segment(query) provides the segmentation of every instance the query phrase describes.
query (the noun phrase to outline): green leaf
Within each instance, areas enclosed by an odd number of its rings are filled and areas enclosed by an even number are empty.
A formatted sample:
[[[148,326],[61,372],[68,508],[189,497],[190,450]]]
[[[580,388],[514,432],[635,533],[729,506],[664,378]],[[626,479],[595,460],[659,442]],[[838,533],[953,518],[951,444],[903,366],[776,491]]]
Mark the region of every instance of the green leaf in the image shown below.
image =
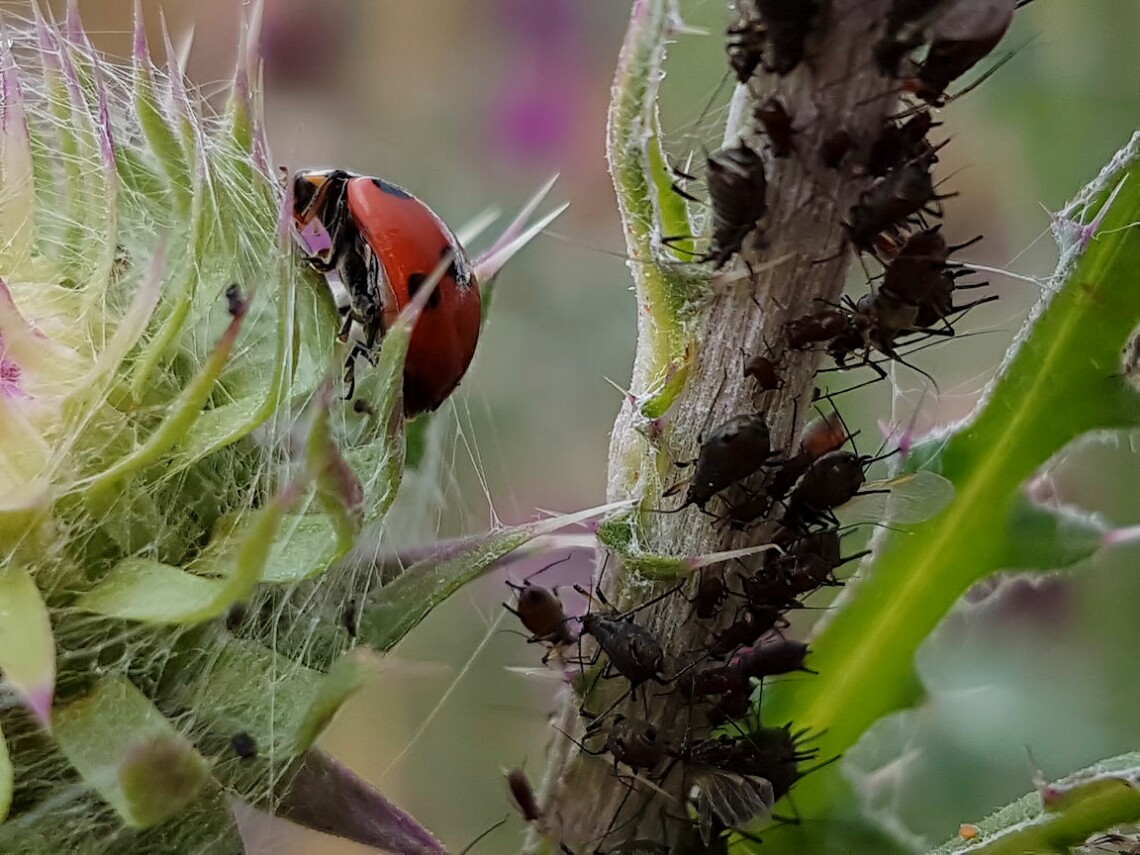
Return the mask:
[[[1096,211],[1105,216],[1093,241],[1076,240],[1075,225],[1059,227],[1063,253],[1058,273],[1027,322],[977,413],[953,434],[912,452],[911,467],[927,466],[947,478],[957,490],[952,505],[938,517],[900,532],[880,532],[874,563],[812,645],[812,665],[821,675],[811,680],[781,682],[765,693],[765,714],[774,721],[789,721],[818,733],[821,757],[841,754],[877,719],[909,704],[908,676],[916,649],[970,585],[1007,566],[1022,566],[1032,559],[1011,554],[1020,528],[1043,521],[1026,514],[1019,493],[1027,478],[1069,443],[1090,431],[1133,425],[1140,421],[1140,399],[1119,376],[1121,349],[1140,320],[1140,290],[1135,287],[1136,270],[1140,269],[1140,230],[1131,225],[1140,219],[1140,133],[1061,216],[1072,219]],[[838,773],[834,766],[807,777],[795,790],[796,807],[805,819],[827,815],[827,780]],[[1087,541],[1063,546],[1077,556],[1088,548]],[[1119,191],[1110,209],[1103,209],[1113,190]]]
[[[352,548],[361,525],[361,504],[363,500],[363,487],[356,473],[343,457],[330,429],[330,406],[332,398],[332,383],[326,383],[318,393],[305,450],[307,468],[316,485],[318,500],[333,524],[337,535],[337,557],[341,557]]]
[[[103,494],[123,477],[157,461],[162,454],[180,441],[199,417],[234,347],[246,313],[243,309],[234,315],[222,337],[192,381],[183,389],[160,424],[137,450],[120,458],[117,462],[86,483],[79,482],[93,493]]]
[[[632,27],[620,57],[607,122],[607,154],[615,189],[639,305],[645,310],[646,318],[639,326],[639,352],[648,358],[634,367],[633,392],[638,396],[642,414],[654,419],[667,411],[683,385],[693,350],[681,313],[691,298],[693,286],[676,264],[666,265],[656,257],[663,222],[676,229],[686,219],[671,188],[658,136],[646,131],[657,129],[657,98],[663,71],[666,38],[675,22],[669,3],[643,3],[633,13],[645,17],[639,27]]]
[[[109,803],[129,826],[148,827],[177,814],[196,797],[208,778],[208,765],[184,736],[180,734],[153,704],[124,677],[102,680],[89,695],[58,710],[53,719],[53,733],[60,748],[85,781]]]
[[[34,715],[46,726],[49,722],[56,675],[55,644],[49,614],[33,579],[26,569],[18,566],[10,566],[0,571],[0,669],[6,682],[15,688]]]
[[[461,587],[490,569],[501,558],[535,538],[614,510],[628,508],[628,502],[621,502],[508,528],[464,541],[450,550],[413,564],[393,581],[373,591],[359,609],[358,635],[361,641],[380,651],[390,650],[436,606]]]
[[[180,704],[197,705],[201,713],[216,731],[230,736],[240,731],[250,734],[268,760],[277,762],[297,757],[310,747],[347,699],[359,689],[372,669],[367,651],[359,649],[347,653],[334,663],[327,675],[302,666],[256,643],[236,639],[230,641],[213,662],[204,684],[176,684],[171,689],[173,699]],[[202,692],[212,699],[209,707],[202,707],[198,701]]]
[[[321,679],[307,706],[303,708],[303,714],[296,728],[293,749],[297,755],[310,748],[331,722],[335,715],[347,700],[361,688],[372,669],[367,652],[362,647],[347,653],[338,659]]]
[[[292,584],[324,573],[338,557],[337,534],[332,521],[324,514],[286,515],[281,527],[281,532],[274,543],[262,577],[263,582],[279,584]]]
[[[136,57],[134,95],[133,104],[139,125],[156,160],[163,169],[180,207],[185,212],[189,212],[192,186],[190,166],[194,161],[188,158],[174,130],[168,125],[154,91],[153,69],[148,52]],[[134,23],[139,32],[146,33],[140,18]]]
[[[959,836],[931,851],[929,855],[955,855],[966,852],[976,855],[1022,855],[1026,853],[1068,853],[1072,847],[1080,846],[1091,836],[1117,826],[1140,822],[1140,754],[1129,754],[1103,762],[1059,781],[1046,785],[1003,808],[976,825],[978,835],[968,841]]]
[[[119,563],[96,587],[79,597],[76,608],[105,616],[158,624],[188,624],[201,622],[221,615],[234,603],[247,599],[261,577],[292,494],[290,490],[253,515],[251,525],[238,527],[225,541],[194,564],[192,573],[146,558],[130,558]]]

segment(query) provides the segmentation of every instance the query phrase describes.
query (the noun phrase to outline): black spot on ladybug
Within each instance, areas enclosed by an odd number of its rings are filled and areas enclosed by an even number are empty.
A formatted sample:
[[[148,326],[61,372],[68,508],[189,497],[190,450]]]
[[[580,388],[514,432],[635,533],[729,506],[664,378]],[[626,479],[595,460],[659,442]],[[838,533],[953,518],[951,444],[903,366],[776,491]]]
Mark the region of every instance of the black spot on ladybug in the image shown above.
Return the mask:
[[[408,288],[409,298],[413,298],[419,289],[427,279],[427,275],[417,272],[410,274],[408,281]],[[441,299],[440,291],[437,286],[427,301],[427,308],[434,308],[438,306]]]
[[[412,195],[403,188],[379,178],[373,178],[372,181],[374,185],[384,193],[403,199],[415,199]]]

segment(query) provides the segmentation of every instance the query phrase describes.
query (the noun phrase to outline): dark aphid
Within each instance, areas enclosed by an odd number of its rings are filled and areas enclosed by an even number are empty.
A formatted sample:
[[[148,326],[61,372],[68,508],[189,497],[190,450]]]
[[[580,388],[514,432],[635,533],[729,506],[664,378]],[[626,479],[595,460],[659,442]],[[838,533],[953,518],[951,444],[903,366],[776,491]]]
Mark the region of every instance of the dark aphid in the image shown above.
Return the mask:
[[[618,714],[614,718],[606,739],[605,748],[613,757],[616,764],[620,762],[633,769],[654,770],[665,756],[665,745],[659,741],[657,728],[649,722],[641,719],[631,718]]]
[[[786,554],[778,557],[778,562],[794,562],[794,573],[805,589],[804,593],[825,586],[837,586],[841,584],[835,576],[835,572],[840,566],[859,559],[870,553],[866,550],[849,556],[843,556],[839,530],[835,528],[829,528],[803,535],[792,544]]]
[[[256,758],[258,754],[258,746],[256,740],[252,735],[245,731],[239,731],[231,737],[231,748],[238,757],[244,760]]]
[[[818,753],[817,749],[802,750],[798,745],[802,733],[793,734],[788,727],[764,727],[735,737],[724,735],[699,743],[691,749],[687,764],[692,767],[710,767],[742,775],[756,776],[770,781],[776,802],[783,797],[801,776],[799,764],[815,758]]]
[[[764,411],[751,414],[744,414],[733,417],[716,428],[702,446],[694,467],[694,472],[682,507],[695,504],[703,511],[706,505],[717,493],[755,473],[768,461],[771,455],[770,434]]]
[[[845,128],[839,128],[826,136],[821,143],[819,154],[821,163],[828,169],[838,169],[854,147],[855,141],[851,133]]]
[[[782,675],[798,671],[816,673],[806,666],[806,660],[809,648],[806,643],[775,636],[763,640],[757,645],[739,650],[731,660],[728,667],[737,671],[746,678],[761,679],[765,677]]]
[[[752,697],[752,687],[748,685],[741,689],[728,692],[708,700],[706,710],[706,717],[710,727],[716,727],[729,721],[742,719],[748,716],[753,710]]]
[[[684,674],[678,681],[679,690],[685,699],[698,699],[713,695],[720,695],[740,692],[749,688],[746,676],[739,669],[724,665],[707,667]]]
[[[544,664],[554,651],[572,645],[577,639],[570,626],[561,601],[556,592],[534,584],[528,578],[521,584],[507,580],[507,585],[516,592],[516,608],[504,603],[503,607],[516,616],[531,634],[526,642],[546,644],[549,648],[543,659]],[[568,559],[562,559],[535,572],[541,572]]]
[[[740,647],[753,644],[778,625],[786,622],[782,615],[785,608],[784,604],[758,603],[750,603],[749,608],[722,632],[716,635],[708,650],[709,656],[715,659],[722,659]]]
[[[818,418],[809,423],[803,430],[800,440],[800,451],[812,460],[817,459],[828,453],[840,449],[850,437],[848,430],[838,412],[834,411]]]
[[[893,0],[888,11],[885,32],[874,47],[874,56],[881,71],[891,77],[896,77],[903,58],[926,42],[926,35],[931,25],[956,0]]]
[[[778,158],[788,157],[796,149],[794,135],[793,120],[786,107],[777,97],[773,96],[755,108],[754,115],[755,120],[762,125],[769,140],[772,156]]]
[[[932,152],[920,160],[909,162],[894,170],[863,192],[859,202],[850,209],[848,222],[844,226],[849,240],[859,251],[873,253],[879,236],[885,233],[898,234],[899,228],[924,210],[931,203],[950,196],[939,196],[935,190],[930,168],[933,156]]]
[[[949,308],[938,317],[944,317],[951,312],[952,294],[957,276],[970,273],[946,262],[950,254],[976,242],[980,237],[955,246],[948,246],[938,227],[911,233],[885,266],[879,290],[890,298],[917,306],[946,304]]]
[[[820,417],[807,425],[802,433],[797,453],[774,467],[763,484],[763,494],[769,502],[783,500],[816,459],[841,447],[848,440],[848,432],[838,413],[834,412],[827,416]],[[729,516],[737,517],[735,506]]]
[[[886,307],[896,305],[894,328],[900,332],[926,330],[941,322],[946,322],[944,331],[930,331],[952,335],[953,329],[946,320],[951,316],[998,299],[998,295],[992,295],[961,305],[954,305],[953,298],[957,286],[954,274],[944,271],[929,270],[923,277],[915,276],[905,280],[892,281],[890,288],[883,286],[875,298],[876,314],[881,317],[888,315]],[[968,287],[981,287],[989,283],[981,282]],[[880,325],[890,325],[891,321],[879,320]],[[910,320],[905,320],[908,309],[910,313]]]
[[[753,5],[746,1],[737,3],[737,19],[726,29],[726,49],[731,67],[740,83],[747,83],[763,60],[763,50],[766,39],[765,27]]]
[[[881,288],[893,292],[901,299],[908,297],[905,284],[908,280],[925,277],[932,271],[941,271],[945,266],[951,250],[941,232],[941,225],[936,227],[917,231],[910,234],[885,266]]]
[[[243,314],[247,307],[247,303],[243,295],[242,290],[239,284],[235,282],[227,286],[225,293],[228,311],[232,316],[236,317]]]
[[[523,769],[513,769],[508,772],[506,777],[509,793],[513,804],[526,822],[539,822],[542,818],[542,813],[539,807],[535,793]]]
[[[593,636],[602,652],[608,656],[607,669],[612,667],[630,683],[631,693],[636,691],[637,687],[650,680],[664,684],[665,657],[662,646],[650,631],[633,621],[631,614],[617,614],[609,615],[590,612],[582,616],[581,633]],[[576,584],[575,589],[588,598],[588,592]],[[606,602],[599,588],[595,593],[602,602]]]
[[[770,391],[780,389],[783,384],[777,364],[770,357],[758,354],[748,359],[744,366],[744,376],[754,379],[762,391]]]
[[[819,0],[752,0],[764,25],[769,56],[764,63],[765,71],[783,76],[795,69],[803,59],[807,40],[812,31],[820,6]]]
[[[774,795],[777,801],[789,792],[794,784],[804,773],[799,769],[799,764],[815,759],[818,755],[818,749],[802,749],[800,745],[804,732],[793,733],[788,725],[783,727],[767,727],[752,731],[737,742],[742,749],[735,761],[740,765],[769,780],[772,784]]]
[[[240,601],[233,604],[227,611],[225,618],[225,628],[231,632],[236,632],[244,623],[248,615],[248,607],[245,602]]]
[[[699,619],[709,620],[715,618],[721,604],[729,594],[723,575],[707,570],[701,576],[693,601],[695,605],[694,612]]]
[[[921,160],[932,156],[933,148],[926,140],[927,135],[931,129],[942,124],[933,122],[933,117],[929,110],[922,110],[903,122],[887,121],[872,144],[867,157],[866,172],[876,178],[881,177],[911,161]]]
[[[947,324],[945,328],[933,329],[921,325],[920,321],[936,322],[943,311],[964,311],[982,303],[997,299],[994,295],[957,308],[949,303],[950,292],[931,291],[928,309],[899,301],[880,291],[863,295],[858,301],[847,300],[848,306],[844,308],[848,321],[847,330],[827,343],[826,351],[840,368],[848,368],[848,358],[855,354],[860,356],[858,364],[870,367],[882,380],[888,376],[879,363],[870,358],[872,350],[876,350],[891,360],[908,367],[935,383],[929,374],[906,360],[897,348],[903,335],[913,333],[926,337],[936,336],[949,337],[954,335],[954,329]]]
[[[767,488],[767,481],[764,488],[758,491],[742,491],[742,496],[738,497],[734,496],[727,503],[728,507],[723,517],[730,527],[736,530],[744,530],[767,515],[773,504],[772,498]]]
[[[930,47],[915,76],[906,82],[906,88],[924,101],[937,106],[944,105],[946,88],[994,50],[1010,26],[1017,6],[1017,0],[957,0],[937,22],[933,27]]]
[[[373,405],[365,399],[360,397],[356,397],[353,402],[353,411],[358,414],[372,417],[376,417],[376,411]]]
[[[341,617],[341,622],[346,631],[351,638],[356,638],[358,630],[358,608],[356,599],[352,598],[344,607]]]
[[[865,469],[872,458],[841,450],[824,455],[812,464],[790,494],[785,524],[801,530],[808,525],[820,522],[835,522],[833,511],[855,497],[866,481]]]
[[[712,245],[704,260],[715,262],[716,267],[723,266],[735,253],[739,252],[746,237],[754,230],[767,211],[766,195],[767,184],[762,157],[744,142],[740,142],[736,147],[723,149],[707,158],[707,183],[712,212],[713,230]]]
[[[770,553],[771,557],[765,560],[759,571],[742,579],[745,597],[752,606],[766,605],[772,608],[787,608],[799,603],[800,599],[824,586],[837,586],[841,584],[835,577],[834,570],[847,561],[862,557],[863,552],[845,559],[839,555],[839,538],[835,528],[802,536],[787,546],[787,551],[782,554]],[[783,535],[794,536],[800,533],[792,528],[783,528]]]
[[[723,829],[743,827],[770,817],[776,800],[771,782],[760,776],[742,774],[713,767],[704,767],[691,770],[692,781],[697,789],[695,804],[702,841],[707,846],[723,836]]]
[[[822,305],[811,313],[789,321],[784,328],[785,338],[790,349],[795,350],[805,350],[817,344],[829,341],[846,332],[850,323],[848,313],[837,307],[828,305]]]

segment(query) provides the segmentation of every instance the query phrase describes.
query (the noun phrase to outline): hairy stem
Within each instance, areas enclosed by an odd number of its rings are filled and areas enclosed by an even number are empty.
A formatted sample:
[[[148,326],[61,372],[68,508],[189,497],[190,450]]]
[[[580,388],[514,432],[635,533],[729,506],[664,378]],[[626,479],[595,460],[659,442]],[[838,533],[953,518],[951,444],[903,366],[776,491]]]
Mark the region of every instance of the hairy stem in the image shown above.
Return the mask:
[[[811,310],[816,299],[838,300],[850,258],[841,224],[866,184],[818,164],[822,138],[844,126],[856,140],[870,141],[894,101],[884,95],[888,85],[874,69],[870,53],[875,22],[882,21],[886,3],[836,0],[820,21],[807,61],[784,79],[758,71],[748,85],[736,88],[731,115],[745,126],[727,128],[726,140],[742,137],[759,151],[765,146],[749,123],[754,108],[777,91],[795,120],[798,152],[767,164],[769,213],[760,247],[727,264],[722,275],[705,276],[701,298],[684,320],[694,351],[685,384],[672,404],[662,439],[653,443],[638,429],[645,421],[635,401],[627,401],[614,425],[609,462],[609,499],[640,499],[643,510],[667,507],[658,485],[680,477],[669,471],[668,461],[693,459],[699,448],[699,437],[735,414],[766,408],[774,447],[785,447],[812,396],[817,355],[788,353],[783,364],[785,387],[760,399],[751,381],[742,376],[742,355],[782,348],[784,323]],[[660,783],[667,796],[639,784],[635,793],[614,775],[609,759],[583,755],[568,739],[555,735],[542,796],[555,836],[576,851],[631,839],[671,843],[684,826],[663,817],[685,815],[680,771]],[[641,513],[634,526],[638,549],[659,555],[697,555],[765,542],[764,527],[743,534],[712,523],[710,518],[690,508],[676,514]],[[636,82],[629,79],[629,57],[653,12],[667,7],[665,0],[636,2],[615,86],[608,147],[619,199],[629,196],[622,156],[636,150],[647,174],[649,153],[644,124],[621,122],[617,104]],[[671,673],[687,660],[683,654],[708,646],[708,629],[687,619],[691,606],[683,598],[671,597],[637,616],[665,644]],[[633,397],[644,394],[660,361],[659,338],[639,287],[639,339],[633,374]],[[648,691],[648,718],[658,725],[665,741],[675,744],[684,739],[684,703],[675,691]],[[653,595],[609,560],[605,583],[619,609],[629,608]],[[568,694],[558,715],[557,726],[568,733],[581,733],[578,697]],[[623,709],[628,716],[644,717],[647,709],[640,698]],[[631,255],[639,258],[640,251],[626,221]]]

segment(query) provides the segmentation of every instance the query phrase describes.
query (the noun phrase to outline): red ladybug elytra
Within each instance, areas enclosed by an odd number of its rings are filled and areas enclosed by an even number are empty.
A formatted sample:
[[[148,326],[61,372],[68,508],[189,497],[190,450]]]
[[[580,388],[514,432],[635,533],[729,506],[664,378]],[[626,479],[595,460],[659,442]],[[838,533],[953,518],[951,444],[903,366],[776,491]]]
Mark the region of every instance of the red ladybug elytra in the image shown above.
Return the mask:
[[[425,204],[404,189],[381,179],[338,170],[300,170],[293,176],[293,219],[299,244],[307,261],[319,272],[336,272],[352,300],[339,336],[346,341],[354,321],[362,327],[364,340],[350,355],[346,371],[350,398],[353,390],[353,363],[358,353],[373,359],[376,344],[444,257],[450,256],[451,263],[433,292],[411,335],[404,372],[404,411],[408,417],[436,409],[457,386],[472,360],[478,338],[481,319],[481,294],[468,257],[449,228]]]

